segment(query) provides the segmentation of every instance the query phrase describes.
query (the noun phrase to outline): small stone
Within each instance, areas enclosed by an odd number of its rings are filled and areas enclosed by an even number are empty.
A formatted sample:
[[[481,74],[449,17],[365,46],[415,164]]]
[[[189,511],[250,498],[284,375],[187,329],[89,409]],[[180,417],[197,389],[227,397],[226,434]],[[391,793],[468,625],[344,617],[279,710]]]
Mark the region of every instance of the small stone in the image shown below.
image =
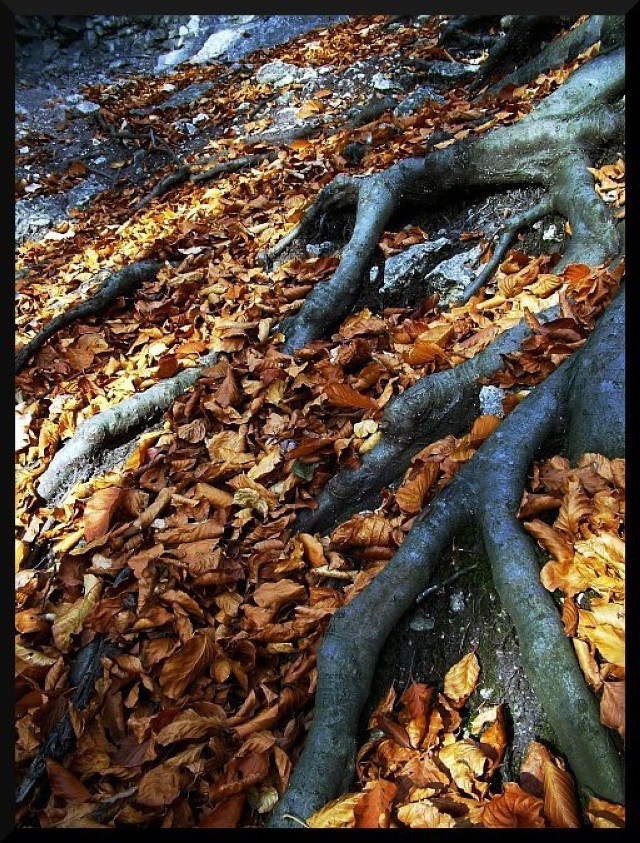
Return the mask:
[[[455,592],[450,598],[449,604],[452,612],[459,612],[465,609],[465,603],[464,596],[462,592]]]
[[[435,626],[435,621],[431,616],[421,617],[419,616],[412,619],[409,626],[413,631],[424,632],[431,631]]]
[[[192,57],[191,63],[198,64],[205,63],[217,58],[226,52],[233,43],[241,37],[241,34],[237,31],[227,29],[216,32],[210,36],[196,55]]]
[[[397,87],[393,80],[386,76],[380,73],[377,73],[373,75],[371,82],[374,89],[383,91],[386,90],[391,90]]]
[[[27,154],[30,150],[29,146],[24,146],[20,148],[19,151],[22,154]]]
[[[73,116],[85,116],[93,114],[100,111],[100,106],[96,103],[85,100],[81,100],[71,105],[71,106],[68,110]]]
[[[379,274],[380,270],[380,269],[377,265],[372,267],[371,267],[369,275],[371,283],[372,282],[374,282],[377,278]]]
[[[479,396],[480,406],[482,414],[498,415],[501,419],[504,415],[503,408],[503,401],[506,393],[502,388],[490,385],[481,387]]]

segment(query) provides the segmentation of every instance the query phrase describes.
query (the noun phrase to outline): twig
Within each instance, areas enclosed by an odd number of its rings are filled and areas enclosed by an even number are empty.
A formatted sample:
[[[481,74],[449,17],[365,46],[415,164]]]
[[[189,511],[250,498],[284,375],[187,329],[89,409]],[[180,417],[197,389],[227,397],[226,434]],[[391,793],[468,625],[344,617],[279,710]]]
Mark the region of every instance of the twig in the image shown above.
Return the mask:
[[[477,567],[478,567],[479,562],[467,567],[468,568],[461,569],[440,583],[430,586],[418,595],[415,600],[415,604],[417,605],[424,601],[424,599],[434,593],[443,589],[454,582],[459,578]]]

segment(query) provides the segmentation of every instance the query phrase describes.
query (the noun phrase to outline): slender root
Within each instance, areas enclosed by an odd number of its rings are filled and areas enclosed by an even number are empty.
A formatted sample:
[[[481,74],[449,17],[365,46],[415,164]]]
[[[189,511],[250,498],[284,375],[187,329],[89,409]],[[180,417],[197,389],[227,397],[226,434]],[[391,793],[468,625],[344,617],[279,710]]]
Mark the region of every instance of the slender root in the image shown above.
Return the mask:
[[[464,290],[457,302],[458,305],[464,304],[484,286],[491,278],[504,257],[508,249],[519,230],[534,223],[548,214],[553,210],[553,200],[547,197],[532,208],[512,220],[505,226],[500,234],[492,256],[479,274]]]
[[[183,370],[182,372],[130,397],[81,423],[72,438],[55,455],[47,469],[42,475],[37,486],[37,493],[46,500],[50,500],[73,479],[75,472],[86,464],[95,453],[112,442],[117,441],[149,419],[168,408],[176,398],[193,385],[203,371],[215,363],[218,355],[211,353],[202,359],[199,366]]]
[[[152,279],[161,267],[160,263],[152,261],[142,261],[128,266],[107,278],[98,288],[90,298],[74,307],[57,315],[24,347],[16,353],[15,362],[15,373],[19,372],[33,355],[52,337],[60,330],[77,320],[98,314],[102,311],[118,296],[129,294],[143,283]]]

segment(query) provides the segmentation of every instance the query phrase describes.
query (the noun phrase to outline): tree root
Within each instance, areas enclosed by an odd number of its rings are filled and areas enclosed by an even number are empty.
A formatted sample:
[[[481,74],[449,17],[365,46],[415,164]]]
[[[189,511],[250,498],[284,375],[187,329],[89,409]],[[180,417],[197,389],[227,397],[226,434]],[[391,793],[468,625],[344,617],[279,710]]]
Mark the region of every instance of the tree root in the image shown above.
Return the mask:
[[[513,17],[505,34],[491,49],[487,58],[480,68],[469,90],[473,93],[480,89],[492,76],[498,72],[502,73],[516,65],[533,52],[538,52],[542,41],[548,39],[563,28],[571,23],[575,18],[545,15],[518,15]]]
[[[610,406],[625,403],[618,374],[624,364],[624,292],[620,293],[609,308],[585,345],[528,395],[428,507],[418,517],[397,553],[365,590],[333,616],[318,655],[318,679],[315,714],[304,750],[268,824],[273,827],[289,827],[288,814],[306,818],[349,786],[354,767],[355,737],[359,717],[367,698],[380,650],[393,627],[426,586],[453,536],[472,519],[480,519],[498,593],[517,630],[527,674],[581,787],[615,803],[624,801],[623,767],[610,735],[600,721],[597,701],[586,685],[552,597],[541,584],[534,545],[516,519],[528,467],[537,449],[553,433],[560,432],[568,415],[570,437],[580,399],[580,371],[591,372],[595,360],[602,361],[601,381],[589,387],[601,392]],[[580,444],[591,444],[587,433]],[[610,456],[620,455],[613,449],[606,449]]]
[[[319,337],[348,314],[357,297],[362,277],[388,219],[404,203],[430,204],[451,191],[478,187],[531,184],[543,186],[553,200],[554,208],[570,222],[573,236],[558,269],[577,259],[594,266],[618,254],[620,239],[608,207],[593,190],[593,179],[587,169],[592,151],[624,131],[624,103],[620,100],[610,104],[624,89],[624,49],[618,49],[587,62],[532,112],[518,122],[433,152],[422,159],[406,159],[381,172],[361,179],[339,177],[323,189],[298,226],[264,256],[267,260],[280,253],[332,204],[358,204],[353,234],[343,251],[340,263],[332,279],[316,285],[298,312],[285,329],[285,349],[289,354]]]
[[[57,315],[25,346],[16,353],[15,362],[15,373],[19,372],[33,355],[52,337],[60,330],[77,320],[98,314],[102,311],[118,296],[129,294],[143,283],[154,278],[161,266],[159,262],[149,261],[142,261],[130,265],[110,276],[102,283],[90,298],[72,308]]]
[[[46,500],[50,500],[73,479],[75,472],[90,460],[95,453],[112,442],[118,440],[150,418],[170,407],[175,399],[196,382],[202,371],[215,363],[218,354],[212,353],[202,358],[198,367],[187,369],[137,394],[82,422],[71,439],[55,455],[37,485],[37,493]]]
[[[483,287],[492,276],[497,268],[504,258],[508,249],[517,233],[521,229],[531,225],[551,213],[553,209],[553,202],[549,197],[545,197],[542,201],[527,211],[522,213],[512,220],[502,229],[493,253],[490,259],[473,281],[466,287],[457,301],[458,305],[464,304]]]
[[[382,418],[382,439],[369,453],[365,454],[359,468],[343,470],[330,479],[318,497],[316,508],[299,514],[295,524],[296,531],[311,533],[328,531],[359,509],[373,505],[381,488],[396,480],[409,465],[412,457],[426,445],[448,434],[458,435],[467,428],[478,413],[481,380],[503,369],[503,356],[518,351],[531,331],[524,320],[502,334],[474,357],[454,368],[421,378],[411,387],[388,403]],[[536,315],[540,323],[549,321],[559,316],[559,308],[553,307]]]
[[[470,27],[482,25],[497,25],[501,19],[499,15],[490,16],[488,15],[465,15],[454,18],[445,26],[440,35],[438,44],[443,45],[456,41],[460,33],[465,33]]]
[[[197,172],[192,172],[189,179],[194,182],[200,182],[212,179],[222,175],[239,171],[257,166],[264,161],[273,161],[278,154],[275,151],[240,157],[218,164],[206,170]]]
[[[175,170],[160,180],[151,191],[134,205],[133,210],[135,212],[141,209],[154,199],[164,195],[172,187],[183,183],[188,180],[191,174],[191,167],[188,165],[181,165]]]
[[[589,47],[600,39],[605,15],[591,15],[587,20],[556,40],[551,42],[545,47],[533,58],[488,88],[488,93],[494,94],[511,83],[517,87],[525,84],[540,74],[559,67],[572,60]]]
[[[64,715],[51,730],[31,764],[25,777],[17,789],[15,799],[18,804],[28,798],[46,773],[46,759],[61,760],[73,747],[75,740],[75,733],[68,709]],[[79,712],[86,708],[95,690],[95,684],[102,669],[102,658],[109,654],[109,648],[103,636],[98,635],[87,645],[80,650],[71,669],[68,685],[77,687],[71,699],[72,704]]]

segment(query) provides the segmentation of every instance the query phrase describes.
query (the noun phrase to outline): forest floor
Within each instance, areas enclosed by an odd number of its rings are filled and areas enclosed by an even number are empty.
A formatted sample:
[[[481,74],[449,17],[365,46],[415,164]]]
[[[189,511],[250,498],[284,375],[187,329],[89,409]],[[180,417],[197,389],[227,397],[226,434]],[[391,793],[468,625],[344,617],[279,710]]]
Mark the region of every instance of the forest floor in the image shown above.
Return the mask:
[[[334,272],[354,219],[350,212],[318,224],[309,242],[295,244],[265,268],[257,259],[296,223],[313,197],[338,174],[364,175],[520,119],[594,52],[527,84],[473,101],[467,87],[485,51],[439,47],[433,17],[331,19],[294,22],[289,39],[284,17],[268,45],[246,38],[242,53],[158,73],[153,49],[115,68],[108,52],[29,54],[16,75],[16,300],[17,347],[24,347],[53,317],[82,301],[106,276],[147,257],[163,264],[132,296],[118,296],[104,312],[66,327],[40,349],[16,376],[17,780],[26,784],[16,812],[19,825],[48,827],[220,827],[261,825],[285,788],[314,709],[315,653],[331,615],[363,589],[398,549],[421,507],[445,485],[528,391],[580,345],[620,283],[621,273],[575,265],[557,276],[553,271],[567,236],[564,218],[550,216],[523,231],[488,288],[466,304],[446,309],[423,280],[428,272],[461,289],[489,259],[491,243],[505,221],[539,201],[535,187],[470,193],[435,208],[399,213],[388,223],[352,317],[292,356],[282,354],[280,322],[298,310],[309,290]],[[315,825],[370,825],[374,795],[381,826],[505,825],[518,810],[533,827],[586,823],[573,797],[551,809],[541,770],[548,763],[564,789],[571,780],[521,665],[516,634],[498,599],[479,536],[471,529],[441,562],[434,591],[404,617],[385,644],[359,734],[360,761],[350,797]],[[293,522],[330,477],[376,445],[383,406],[422,376],[465,361],[522,318],[557,304],[563,316],[489,382],[496,389],[469,431],[433,442],[416,456],[402,480],[383,491],[380,507],[356,515],[326,536],[293,533]],[[212,351],[219,357],[173,405],[88,457],[47,500],[37,493],[40,479],[83,421],[187,368]],[[520,512],[523,520],[557,513],[580,485],[583,523],[603,523],[601,490],[607,490],[607,528],[618,536],[623,524],[623,460],[601,461],[581,474],[551,448],[539,456]],[[567,620],[596,691],[625,683],[618,649]],[[624,211],[624,149],[610,147],[593,175],[620,216]],[[379,288],[396,254],[443,237],[445,242],[413,278]],[[616,826],[622,809],[594,800],[587,819]],[[149,200],[151,189],[186,163],[192,174]],[[198,180],[192,177],[233,159],[259,155],[247,165]],[[417,731],[421,748],[441,746],[439,763],[416,762]],[[618,687],[607,703],[609,726],[621,726]],[[392,99],[372,120],[359,121],[360,111],[385,96]],[[566,301],[569,292],[582,303],[581,320]],[[469,74],[453,78],[446,65],[466,65]],[[67,734],[45,743],[66,716]],[[428,74],[414,59],[438,63]]]

